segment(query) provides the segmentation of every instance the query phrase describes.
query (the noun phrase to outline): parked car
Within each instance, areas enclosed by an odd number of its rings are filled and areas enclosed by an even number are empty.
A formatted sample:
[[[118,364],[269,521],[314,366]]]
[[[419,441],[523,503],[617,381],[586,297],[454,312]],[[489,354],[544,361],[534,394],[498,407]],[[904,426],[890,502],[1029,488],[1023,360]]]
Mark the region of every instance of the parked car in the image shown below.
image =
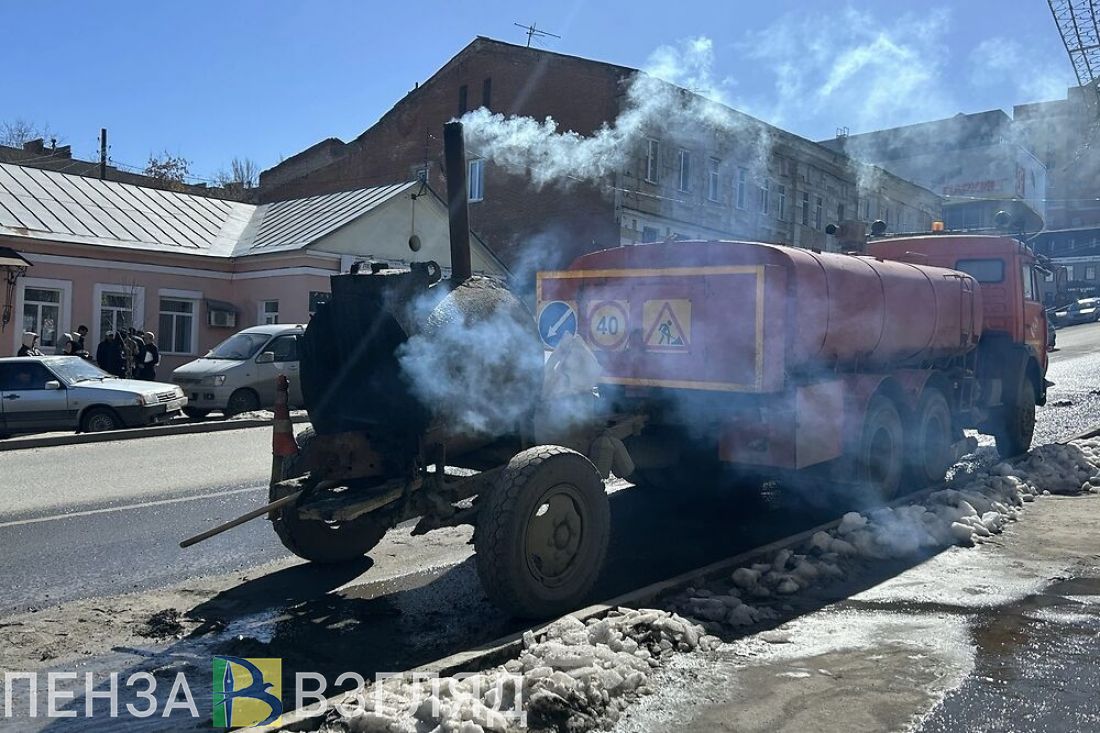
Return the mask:
[[[1053,315],[1056,326],[1061,327],[1089,322],[1100,321],[1100,298],[1084,298],[1076,301],[1063,308],[1056,309]]]
[[[301,324],[256,326],[238,332],[215,347],[203,357],[183,365],[173,372],[172,381],[186,392],[189,402],[185,411],[190,417],[201,418],[215,410],[232,415],[272,406],[275,398],[275,378],[284,373],[290,382],[289,402],[293,406],[300,406],[302,402],[298,365],[298,346],[305,327]]]
[[[186,404],[186,397],[177,386],[161,383],[117,378],[79,357],[71,356],[0,358],[0,435],[59,430],[75,430],[79,432],[95,432],[128,427],[140,427],[172,419]]]

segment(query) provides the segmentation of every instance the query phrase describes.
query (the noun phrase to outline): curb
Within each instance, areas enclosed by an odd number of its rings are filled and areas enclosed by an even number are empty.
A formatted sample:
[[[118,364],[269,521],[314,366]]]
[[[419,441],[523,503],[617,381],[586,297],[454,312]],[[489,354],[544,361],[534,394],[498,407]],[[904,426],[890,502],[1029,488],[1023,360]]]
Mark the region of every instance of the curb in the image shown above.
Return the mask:
[[[153,437],[188,434],[218,432],[271,426],[272,421],[265,419],[249,419],[247,420],[229,420],[206,422],[192,422],[176,425],[166,425],[128,429],[98,433],[88,433],[56,436],[15,438],[0,441],[0,452],[49,447],[134,440]],[[308,417],[291,418],[293,423],[309,423]]]

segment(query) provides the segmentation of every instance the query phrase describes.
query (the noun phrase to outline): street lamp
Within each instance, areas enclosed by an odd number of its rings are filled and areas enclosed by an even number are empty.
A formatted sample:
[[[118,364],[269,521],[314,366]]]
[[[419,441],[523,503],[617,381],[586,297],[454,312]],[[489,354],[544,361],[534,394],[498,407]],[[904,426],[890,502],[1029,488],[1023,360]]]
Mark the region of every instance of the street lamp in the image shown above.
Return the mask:
[[[3,275],[5,289],[3,305],[0,314],[0,331],[4,330],[11,319],[13,306],[13,300],[16,282],[19,277],[25,274],[31,263],[25,259],[12,249],[5,247],[0,247],[0,271]]]

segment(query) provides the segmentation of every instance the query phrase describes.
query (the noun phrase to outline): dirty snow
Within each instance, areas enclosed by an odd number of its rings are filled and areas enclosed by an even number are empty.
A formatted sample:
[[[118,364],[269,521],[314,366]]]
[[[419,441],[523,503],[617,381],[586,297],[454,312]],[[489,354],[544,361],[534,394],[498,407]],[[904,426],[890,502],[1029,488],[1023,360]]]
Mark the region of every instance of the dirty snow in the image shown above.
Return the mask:
[[[631,702],[649,691],[650,678],[679,653],[717,648],[717,634],[779,618],[775,605],[786,603],[793,594],[848,577],[868,562],[912,557],[954,545],[971,546],[987,541],[1021,516],[1024,506],[1041,495],[1091,492],[1100,489],[1100,438],[1038,447],[1016,462],[994,464],[908,504],[845,514],[834,529],[818,532],[794,548],[782,549],[705,587],[688,588],[668,601],[672,611],[615,609],[605,617],[584,622],[568,615],[538,634],[526,633],[521,655],[494,669],[434,688],[402,677],[384,680],[360,695],[353,707],[328,712],[322,731],[470,733],[524,729],[513,713],[518,709],[526,714],[526,730],[592,730],[612,725]]]

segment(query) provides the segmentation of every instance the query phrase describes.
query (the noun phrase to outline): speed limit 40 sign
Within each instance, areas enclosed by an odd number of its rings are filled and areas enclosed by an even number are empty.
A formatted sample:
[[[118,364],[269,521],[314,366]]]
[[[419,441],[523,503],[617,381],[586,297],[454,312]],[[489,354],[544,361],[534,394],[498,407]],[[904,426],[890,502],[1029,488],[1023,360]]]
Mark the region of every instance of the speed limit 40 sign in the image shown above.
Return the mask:
[[[628,332],[628,314],[626,301],[614,300],[607,300],[594,303],[591,307],[588,318],[589,342],[605,350],[616,350],[622,348],[626,341]]]

